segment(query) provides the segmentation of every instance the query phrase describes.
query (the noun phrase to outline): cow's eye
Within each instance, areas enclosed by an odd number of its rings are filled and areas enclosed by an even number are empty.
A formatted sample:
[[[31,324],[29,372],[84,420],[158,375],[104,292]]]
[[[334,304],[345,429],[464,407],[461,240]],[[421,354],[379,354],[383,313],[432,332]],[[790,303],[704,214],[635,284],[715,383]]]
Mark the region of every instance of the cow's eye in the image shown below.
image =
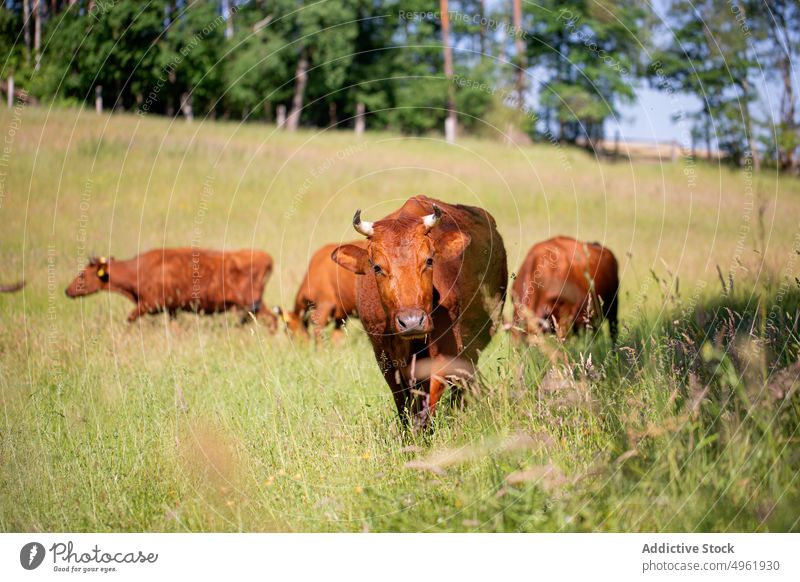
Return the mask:
[[[382,272],[382,270],[380,266],[376,264],[373,264],[373,270],[375,273],[376,274],[381,274]]]
[[[428,257],[426,260],[426,267],[430,267],[429,268],[433,266],[434,261],[433,257]]]

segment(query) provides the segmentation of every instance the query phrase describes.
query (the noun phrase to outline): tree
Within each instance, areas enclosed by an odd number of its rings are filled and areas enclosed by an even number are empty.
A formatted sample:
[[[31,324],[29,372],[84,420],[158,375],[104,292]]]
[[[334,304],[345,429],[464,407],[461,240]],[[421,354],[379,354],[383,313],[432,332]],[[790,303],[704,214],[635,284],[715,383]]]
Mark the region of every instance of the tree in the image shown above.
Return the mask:
[[[528,33],[527,53],[529,61],[542,68],[546,79],[541,87],[540,116],[543,121],[542,131],[547,135],[552,135],[551,124],[555,124],[559,140],[573,143],[584,137],[589,144],[603,138],[603,126],[606,119],[617,114],[620,105],[635,100],[634,90],[641,67],[642,48],[649,45],[648,26],[652,14],[645,3],[634,0],[620,0],[614,3],[579,0],[547,0],[523,6],[523,25]]]
[[[521,0],[513,0],[513,19],[514,29],[515,49],[517,61],[516,84],[517,97],[520,103],[523,103],[525,98],[524,94],[525,90],[525,75],[527,66],[526,62],[525,47],[524,39],[522,35],[522,29],[523,31]]]
[[[765,67],[771,78],[779,83],[782,89],[779,116],[770,133],[767,143],[774,152],[775,162],[779,168],[795,173],[800,169],[797,150],[800,145],[800,126],[797,119],[796,97],[793,77],[800,47],[800,7],[795,0],[774,0],[767,5],[759,3],[753,8],[765,24],[768,33],[761,52],[761,59],[769,66]]]
[[[660,85],[668,84],[670,90],[698,95],[702,102],[701,110],[692,115],[696,123],[703,128],[707,150],[712,150],[715,142],[736,164],[751,160],[754,170],[760,169],[760,158],[751,107],[759,96],[752,78],[759,72],[754,46],[763,39],[764,31],[754,11],[747,16],[745,4],[733,9],[727,0],[674,0],[668,12],[670,28],[674,33],[666,47],[656,53],[657,67],[651,66],[650,71],[659,71]]]
[[[440,8],[442,27],[442,39],[444,66],[444,73],[448,84],[447,115],[445,122],[445,137],[448,142],[454,142],[456,138],[456,128],[457,124],[455,96],[455,88],[453,84],[453,65],[452,48],[450,44],[450,34],[448,4],[448,0],[440,0]]]
[[[34,70],[38,71],[40,66],[41,54],[42,22],[42,17],[43,9],[41,0],[33,0],[34,39],[33,41],[34,49]]]

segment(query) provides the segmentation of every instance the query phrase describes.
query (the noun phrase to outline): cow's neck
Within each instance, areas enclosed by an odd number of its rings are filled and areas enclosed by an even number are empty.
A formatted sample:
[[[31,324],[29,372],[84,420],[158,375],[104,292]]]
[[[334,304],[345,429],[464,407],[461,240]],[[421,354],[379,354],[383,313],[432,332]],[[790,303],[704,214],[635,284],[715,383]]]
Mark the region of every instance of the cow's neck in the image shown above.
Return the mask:
[[[122,261],[115,260],[108,263],[109,285],[109,290],[115,292],[119,293],[125,296],[135,303],[138,303],[139,292],[138,285],[138,278],[136,264],[134,260]]]

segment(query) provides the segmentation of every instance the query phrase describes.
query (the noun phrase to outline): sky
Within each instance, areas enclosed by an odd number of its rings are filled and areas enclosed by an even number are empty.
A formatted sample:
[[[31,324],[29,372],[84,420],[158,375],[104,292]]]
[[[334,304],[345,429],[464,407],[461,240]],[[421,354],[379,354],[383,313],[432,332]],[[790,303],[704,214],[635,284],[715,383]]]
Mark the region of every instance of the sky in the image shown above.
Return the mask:
[[[621,107],[621,114],[618,118],[606,121],[606,139],[613,139],[618,130],[623,139],[630,141],[676,141],[686,140],[686,132],[690,125],[688,121],[677,122],[672,118],[677,114],[687,115],[698,110],[700,106],[699,100],[692,96],[678,94],[670,95],[663,92],[641,86],[636,92],[637,98],[635,103]]]

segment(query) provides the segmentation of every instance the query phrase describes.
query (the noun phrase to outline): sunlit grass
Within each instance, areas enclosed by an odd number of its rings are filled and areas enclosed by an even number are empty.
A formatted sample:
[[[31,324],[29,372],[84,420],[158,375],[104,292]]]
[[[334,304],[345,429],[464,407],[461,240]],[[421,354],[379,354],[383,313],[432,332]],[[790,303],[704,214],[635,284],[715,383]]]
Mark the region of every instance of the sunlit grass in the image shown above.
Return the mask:
[[[767,174],[756,178],[751,198],[746,174],[700,165],[690,184],[684,163],[639,165],[599,163],[583,152],[566,150],[568,167],[552,147],[513,148],[466,139],[453,149],[436,140],[367,133],[362,143],[346,132],[282,134],[267,126],[184,122],[28,109],[16,134],[0,212],[3,284],[25,277],[25,292],[0,296],[0,530],[309,531],[482,531],[797,530],[800,502],[797,295],[796,231],[800,217],[800,182]],[[349,221],[358,206],[367,218],[381,216],[416,193],[484,206],[497,218],[514,271],[533,242],[561,233],[604,242],[617,254],[622,268],[621,343],[612,349],[605,333],[533,346],[516,345],[501,332],[480,361],[480,389],[463,410],[445,407],[428,437],[413,437],[397,429],[391,397],[358,324],[353,322],[343,343],[317,345],[270,336],[258,324],[240,328],[237,317],[149,317],[130,327],[124,320],[130,305],[119,295],[69,301],[62,292],[89,251],[125,258],[157,246],[260,247],[275,256],[277,269],[267,288],[267,303],[290,305],[310,254],[323,243],[354,238]],[[726,278],[734,272],[734,291],[723,298],[717,265]]]

